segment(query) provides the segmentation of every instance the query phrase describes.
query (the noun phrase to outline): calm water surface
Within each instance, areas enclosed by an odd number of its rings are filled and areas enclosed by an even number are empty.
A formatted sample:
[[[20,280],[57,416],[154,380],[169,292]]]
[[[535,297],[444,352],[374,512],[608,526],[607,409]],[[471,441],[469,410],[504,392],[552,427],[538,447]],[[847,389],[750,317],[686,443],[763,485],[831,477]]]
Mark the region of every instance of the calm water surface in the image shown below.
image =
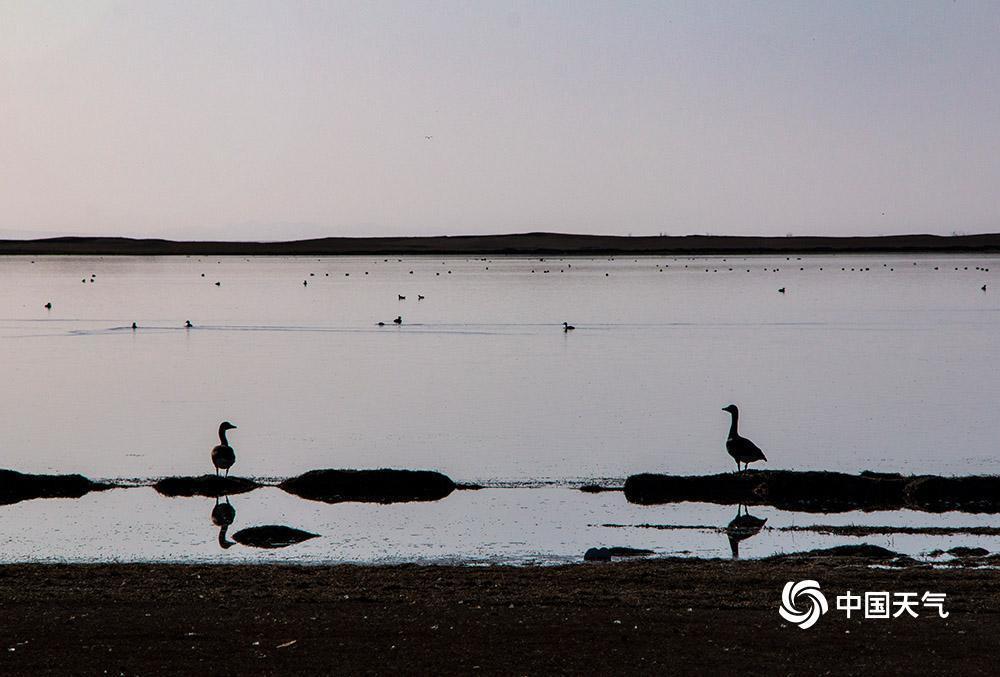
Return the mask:
[[[212,471],[208,456],[219,420],[232,420],[237,475],[278,479],[321,467],[425,467],[493,487],[546,485],[551,488],[459,492],[433,505],[358,506],[312,504],[271,488],[232,498],[243,526],[281,522],[325,536],[278,552],[227,550],[224,557],[283,557],[307,561],[560,560],[595,544],[651,547],[658,552],[727,555],[726,536],[709,530],[612,529],[588,524],[670,522],[723,527],[735,511],[725,506],[702,507],[712,515],[629,506],[620,494],[583,496],[567,487],[582,481],[620,482],[634,472],[707,473],[731,469],[723,447],[729,417],[719,408],[733,401],[742,407],[741,431],[765,450],[771,468],[994,474],[999,466],[995,429],[1000,321],[1000,259],[993,257],[828,257],[545,259],[400,258],[122,258],[76,257],[0,258],[0,360],[2,364],[0,466],[28,472],[80,472],[94,478],[139,480]],[[127,489],[68,500],[32,501],[0,509],[4,559],[152,559],[221,557],[208,520],[213,500],[164,499],[149,489]],[[751,556],[829,540],[827,536],[766,532],[743,544]],[[791,515],[770,510],[768,528]],[[564,319],[578,328],[567,335],[560,328]]]

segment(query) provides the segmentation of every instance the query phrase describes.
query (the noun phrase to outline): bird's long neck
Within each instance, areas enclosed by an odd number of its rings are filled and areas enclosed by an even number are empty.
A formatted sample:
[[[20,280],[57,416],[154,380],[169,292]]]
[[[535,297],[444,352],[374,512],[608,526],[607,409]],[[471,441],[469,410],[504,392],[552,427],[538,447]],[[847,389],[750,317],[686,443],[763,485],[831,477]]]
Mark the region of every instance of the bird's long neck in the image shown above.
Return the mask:
[[[731,411],[731,424],[729,432],[729,438],[734,438],[738,436],[737,430],[738,426],[738,411]]]
[[[218,538],[218,541],[221,548],[227,549],[235,545],[234,541],[227,540],[226,535],[228,528],[228,524],[221,526]]]
[[[226,435],[226,429],[220,426],[219,431],[219,435],[220,441],[222,445],[228,446],[228,441]]]

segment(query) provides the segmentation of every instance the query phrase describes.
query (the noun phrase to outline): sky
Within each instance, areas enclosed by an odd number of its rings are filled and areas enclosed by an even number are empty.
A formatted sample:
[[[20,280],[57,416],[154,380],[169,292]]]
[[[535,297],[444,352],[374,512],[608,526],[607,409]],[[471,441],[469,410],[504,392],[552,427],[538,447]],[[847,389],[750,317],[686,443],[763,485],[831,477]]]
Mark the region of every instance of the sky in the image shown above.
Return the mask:
[[[850,235],[1000,231],[1000,3],[992,1],[809,2],[471,1],[336,2],[0,0],[0,237],[37,237],[59,234],[148,236],[193,239],[289,239],[338,235],[421,235],[548,231],[615,234]]]

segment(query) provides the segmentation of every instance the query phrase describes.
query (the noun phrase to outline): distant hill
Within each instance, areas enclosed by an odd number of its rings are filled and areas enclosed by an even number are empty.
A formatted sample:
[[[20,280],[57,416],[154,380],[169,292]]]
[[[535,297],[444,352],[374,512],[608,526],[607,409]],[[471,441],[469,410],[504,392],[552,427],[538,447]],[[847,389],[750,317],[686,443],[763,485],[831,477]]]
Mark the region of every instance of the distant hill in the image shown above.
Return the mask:
[[[946,252],[1000,252],[1000,233],[956,236],[915,235],[864,237],[739,237],[702,235],[637,237],[548,233],[535,233],[496,235],[416,237],[337,237],[279,242],[181,241],[108,237],[64,237],[29,240],[0,240],[0,255],[386,255],[529,255],[533,256],[644,255],[715,255]]]

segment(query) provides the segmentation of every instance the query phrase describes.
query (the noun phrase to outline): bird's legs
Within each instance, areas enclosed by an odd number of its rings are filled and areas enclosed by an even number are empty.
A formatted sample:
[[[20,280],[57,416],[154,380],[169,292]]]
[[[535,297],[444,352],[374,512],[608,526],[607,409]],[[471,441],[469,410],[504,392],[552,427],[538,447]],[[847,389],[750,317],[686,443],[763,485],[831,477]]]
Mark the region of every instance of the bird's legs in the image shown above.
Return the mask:
[[[215,468],[216,476],[219,476],[219,468],[217,467]]]
[[[228,478],[228,470],[230,469],[226,468],[225,471],[225,477]]]

